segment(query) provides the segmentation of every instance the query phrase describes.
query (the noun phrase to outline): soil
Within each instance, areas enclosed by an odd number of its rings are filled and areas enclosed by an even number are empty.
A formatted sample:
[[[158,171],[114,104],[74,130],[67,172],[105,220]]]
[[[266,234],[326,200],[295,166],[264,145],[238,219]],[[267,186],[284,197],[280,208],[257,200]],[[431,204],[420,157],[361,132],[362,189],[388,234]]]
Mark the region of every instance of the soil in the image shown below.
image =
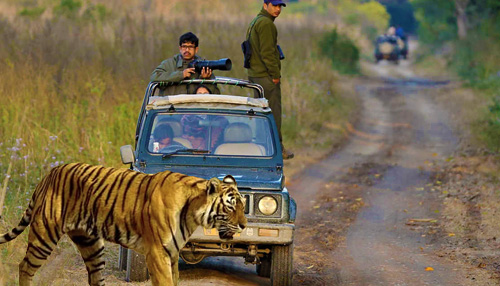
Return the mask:
[[[466,120],[460,120],[460,114],[464,114],[471,96],[456,83],[441,79],[430,80],[416,77],[407,62],[398,67],[386,63],[379,66],[369,66],[377,76],[363,79],[356,84],[358,95],[364,106],[360,119],[345,146],[317,164],[308,167],[288,188],[299,203],[299,215],[295,245],[294,285],[498,285],[500,270],[498,259],[499,217],[497,213],[500,201],[496,178],[491,175],[499,172],[495,156],[470,147]],[[451,98],[454,104],[448,104]]]
[[[428,79],[417,77],[411,69],[410,63],[404,61],[398,66],[384,62],[365,66],[372,76],[353,80],[352,85],[361,105],[359,117],[354,126],[348,126],[349,136],[344,144],[332,151],[324,150],[324,156],[302,168],[298,161],[310,151],[304,150],[298,153],[296,158],[286,162],[287,188],[298,204],[294,250],[294,285],[498,285],[500,281],[500,227],[500,199],[497,179],[493,176],[498,170],[494,155],[467,145],[469,133],[456,115],[468,107],[462,103],[467,101],[455,94],[464,94],[458,85],[445,79]],[[256,276],[254,265],[245,265],[242,258],[211,258],[193,266],[180,264],[181,285],[270,285],[270,280]],[[81,259],[65,240],[36,277],[37,285],[86,285],[86,273]],[[123,272],[117,271],[117,247],[108,245],[106,285],[152,285],[149,281],[141,283],[125,283]],[[3,263],[8,272],[16,273],[17,263]],[[14,285],[15,274],[5,283]],[[444,104],[452,98],[453,104]]]

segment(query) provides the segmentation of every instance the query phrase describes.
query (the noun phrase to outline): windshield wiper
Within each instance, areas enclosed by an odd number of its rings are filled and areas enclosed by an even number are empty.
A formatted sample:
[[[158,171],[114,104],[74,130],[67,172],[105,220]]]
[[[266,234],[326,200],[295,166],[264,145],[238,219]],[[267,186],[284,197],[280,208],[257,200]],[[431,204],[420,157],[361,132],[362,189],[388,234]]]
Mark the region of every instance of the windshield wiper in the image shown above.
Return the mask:
[[[208,150],[198,149],[194,149],[188,148],[186,149],[180,149],[167,153],[163,154],[162,157],[164,159],[172,155],[182,153],[201,154],[206,154],[211,152]]]

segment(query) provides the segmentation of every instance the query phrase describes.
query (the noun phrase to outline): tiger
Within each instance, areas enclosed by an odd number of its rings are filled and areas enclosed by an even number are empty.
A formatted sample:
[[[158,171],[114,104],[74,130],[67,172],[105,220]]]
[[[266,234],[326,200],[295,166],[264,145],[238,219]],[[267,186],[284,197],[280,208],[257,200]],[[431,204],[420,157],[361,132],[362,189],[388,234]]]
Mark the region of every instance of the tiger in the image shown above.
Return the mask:
[[[200,225],[208,229],[216,228],[221,239],[225,241],[232,239],[234,234],[239,233],[246,227],[247,222],[244,212],[245,200],[238,190],[236,180],[230,175],[226,175],[221,182],[217,177],[209,180],[174,172],[165,171],[154,174],[147,174],[124,168],[115,168],[79,163],[70,163],[53,168],[38,184],[18,226],[0,236],[0,245],[13,240],[29,226],[28,245],[24,259],[19,265],[19,286],[30,286],[35,272],[39,269],[56,246],[61,237],[66,234],[77,247],[86,265],[89,286],[105,285],[102,274],[105,264],[104,255],[104,240],[115,243],[145,255],[152,285],[178,285],[179,276],[178,267],[179,253],[195,230]]]

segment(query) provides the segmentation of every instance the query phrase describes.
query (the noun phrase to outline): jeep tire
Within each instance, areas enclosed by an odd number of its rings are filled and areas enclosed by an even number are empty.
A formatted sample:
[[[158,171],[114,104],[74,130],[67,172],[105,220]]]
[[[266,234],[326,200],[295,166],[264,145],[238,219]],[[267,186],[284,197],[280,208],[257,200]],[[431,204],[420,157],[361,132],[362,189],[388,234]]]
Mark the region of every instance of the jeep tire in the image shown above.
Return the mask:
[[[271,285],[276,286],[287,286],[292,285],[292,277],[293,255],[293,244],[281,246],[272,246],[271,265]]]
[[[271,275],[271,256],[269,255],[265,255],[264,257],[260,258],[260,264],[256,265],[256,268],[258,276],[263,277],[269,278]]]
[[[145,256],[136,252],[132,250],[128,249],[127,261],[126,278],[128,282],[134,281],[139,282],[146,281],[149,277],[148,268],[147,270],[146,260]]]

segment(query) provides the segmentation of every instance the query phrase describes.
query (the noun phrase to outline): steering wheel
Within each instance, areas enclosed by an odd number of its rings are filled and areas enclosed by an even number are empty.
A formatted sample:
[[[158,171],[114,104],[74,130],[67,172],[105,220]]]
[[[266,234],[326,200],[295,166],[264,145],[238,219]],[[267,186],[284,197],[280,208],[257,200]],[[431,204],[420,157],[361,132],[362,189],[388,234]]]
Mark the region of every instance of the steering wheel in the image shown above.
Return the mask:
[[[163,148],[158,151],[161,153],[168,153],[176,151],[184,147],[182,145],[178,145],[176,144],[174,145],[170,145]]]

